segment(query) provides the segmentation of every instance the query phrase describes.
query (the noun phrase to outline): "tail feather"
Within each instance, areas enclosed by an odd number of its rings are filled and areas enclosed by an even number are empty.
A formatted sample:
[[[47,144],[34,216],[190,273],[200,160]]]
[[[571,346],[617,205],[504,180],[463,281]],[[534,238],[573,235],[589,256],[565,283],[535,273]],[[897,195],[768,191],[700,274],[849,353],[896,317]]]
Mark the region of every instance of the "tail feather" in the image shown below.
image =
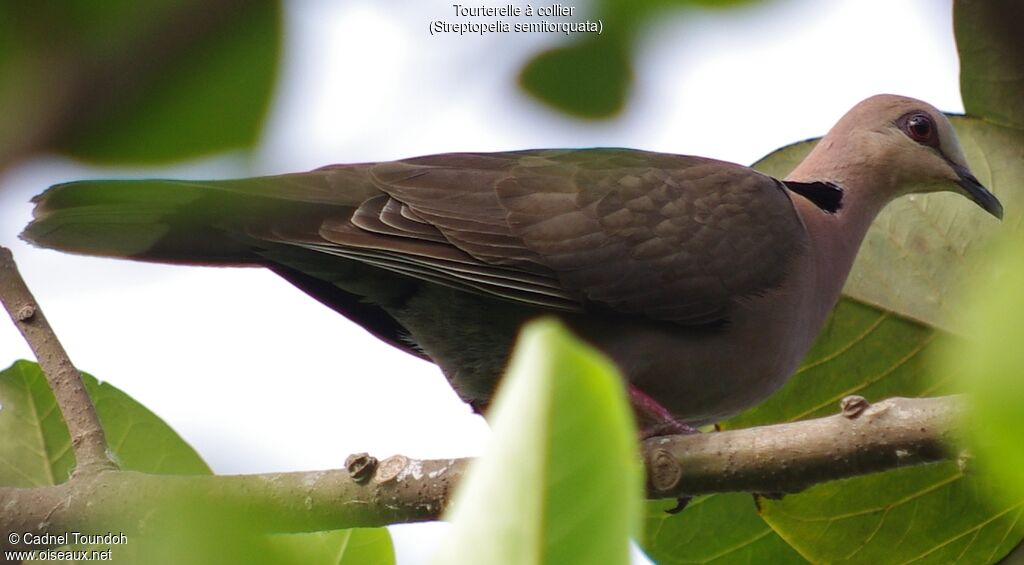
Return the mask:
[[[327,212],[337,213],[352,206],[340,196],[333,202],[326,202],[322,196],[328,180],[325,173],[316,171],[304,174],[225,181],[140,180],[106,180],[82,181],[56,185],[34,198],[34,218],[20,236],[33,245],[80,254],[199,265],[237,265],[262,261],[253,249],[260,244],[246,236],[246,226],[284,224],[290,222],[319,222]],[[355,190],[357,199],[366,190]]]

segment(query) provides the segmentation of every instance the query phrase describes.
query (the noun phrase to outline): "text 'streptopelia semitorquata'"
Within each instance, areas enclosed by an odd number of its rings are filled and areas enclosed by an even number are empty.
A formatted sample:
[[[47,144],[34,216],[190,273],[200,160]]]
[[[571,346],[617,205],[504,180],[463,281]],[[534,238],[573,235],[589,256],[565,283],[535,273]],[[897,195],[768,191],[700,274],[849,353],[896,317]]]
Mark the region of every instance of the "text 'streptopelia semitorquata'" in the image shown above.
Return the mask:
[[[629,382],[633,401],[644,426],[658,428],[670,412],[678,423],[699,424],[727,417],[766,398],[792,374],[834,306],[866,230],[879,211],[891,200],[907,192],[958,191],[998,218],[1002,205],[970,172],[950,122],[931,105],[909,98],[882,94],[859,103],[843,117],[783,182],[740,165],[705,158],[623,149],[565,149],[435,155],[390,162],[330,166],[306,173],[227,181],[88,181],[57,185],[36,198],[35,218],[22,236],[34,244],[78,253],[187,264],[265,266],[397,348],[439,364],[462,397],[478,408],[487,404],[521,323],[540,314],[554,314],[616,363]]]

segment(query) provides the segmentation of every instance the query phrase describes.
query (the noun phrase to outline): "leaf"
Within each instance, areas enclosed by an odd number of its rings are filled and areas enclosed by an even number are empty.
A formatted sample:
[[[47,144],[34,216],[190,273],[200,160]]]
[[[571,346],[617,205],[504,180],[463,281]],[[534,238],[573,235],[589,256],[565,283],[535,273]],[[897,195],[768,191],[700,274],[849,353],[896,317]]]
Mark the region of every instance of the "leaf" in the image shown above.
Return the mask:
[[[390,534],[385,528],[339,530],[335,531],[268,535],[262,533],[267,516],[237,508],[224,508],[203,502],[162,509],[163,513],[147,517],[147,535],[129,535],[129,543],[114,550],[114,557],[123,559],[125,563],[144,563],[156,565],[242,563],[258,565],[390,565],[396,562]]]
[[[666,512],[676,501],[651,501],[646,504],[646,523],[641,544],[645,552],[657,563],[662,565],[696,563],[770,563],[777,565],[807,563],[804,559],[768,526],[756,513],[753,497],[742,492],[699,497],[690,502],[684,511],[672,515]]]
[[[0,70],[19,79],[0,87],[5,112],[0,117],[0,131],[16,131],[16,137],[0,135],[0,159],[19,150],[51,149],[82,159],[105,163],[159,163],[251,146],[257,139],[275,79],[281,40],[281,8],[276,0],[202,2],[161,0],[146,2],[91,2],[71,0],[52,6],[32,6],[6,2],[0,10],[0,31],[11,31],[10,49],[0,50]]]
[[[956,300],[957,294],[985,258],[985,252],[996,234],[1002,231],[1020,231],[1024,213],[1024,160],[1020,151],[1024,144],[1024,133],[966,117],[951,117],[972,170],[979,179],[997,195],[1004,204],[1006,215],[1001,224],[964,197],[951,193],[937,193],[902,197],[889,204],[874,222],[865,239],[843,291],[845,295],[936,327],[955,331],[956,314],[964,306]],[[782,148],[757,162],[753,167],[782,179],[809,151],[815,141],[811,140]]]
[[[967,339],[953,343],[935,362],[935,371],[954,380],[970,394],[970,410],[964,427],[969,435],[970,451],[977,459],[971,462],[1008,496],[1024,500],[1024,440],[1024,388],[1020,385],[1024,372],[1024,350],[1021,346],[1021,337],[1024,333],[1024,301],[1020,292],[1024,287],[1024,259],[1019,242],[1008,237],[992,260],[993,269],[980,274],[973,283],[964,315]]]
[[[74,465],[74,458],[67,429],[48,384],[37,364],[19,360],[0,374],[0,437],[5,438],[0,443],[0,486],[34,486],[59,484],[66,481]],[[82,374],[87,390],[94,402],[112,452],[124,469],[161,474],[209,474],[210,470],[195,451],[160,418],[111,385],[99,382],[91,376]]]
[[[539,52],[525,64],[519,75],[519,85],[529,94],[555,109],[578,118],[591,119],[609,119],[622,112],[633,83],[635,47],[638,37],[648,23],[670,11],[682,11],[678,8],[727,9],[753,3],[757,0],[605,0],[594,4],[593,13],[572,18],[555,18],[555,23],[567,20],[601,22],[601,34],[587,33],[583,38]],[[538,16],[529,20],[538,21],[550,19]]]
[[[781,501],[764,501],[762,514],[775,530],[812,562],[847,563],[951,563],[956,562],[991,563],[1005,555],[1017,545],[1024,533],[1021,520],[1024,502],[1019,500],[990,507],[983,503],[993,486],[974,477],[966,478],[953,462],[902,469],[881,474],[823,484]]]
[[[902,469],[822,484],[779,501],[761,500],[761,512],[768,524],[811,562],[848,562],[855,563],[920,561],[942,563],[955,561],[988,562],[1005,554],[1024,537],[1024,522],[1019,522],[1023,501],[1003,497],[990,504],[991,483],[974,476],[965,476],[953,462]],[[728,429],[824,416],[836,412],[840,398],[856,393],[872,401],[894,396],[930,396],[948,392],[949,383],[935,382],[928,356],[937,343],[935,330],[845,297],[834,311],[823,332],[795,376],[767,402],[725,424]]]
[[[142,510],[148,524],[147,535],[130,534],[130,543],[113,549],[114,559],[124,562],[170,563],[221,563],[225,562],[323,564],[389,564],[395,561],[389,532],[385,528],[342,530],[318,533],[266,535],[253,533],[262,531],[260,514],[221,508],[216,504],[187,498],[198,493],[187,491],[171,503],[162,505],[156,501]],[[0,373],[0,480],[0,485],[21,487],[55,485],[66,481],[74,465],[69,434],[52,392],[38,365],[27,361],[19,361]],[[210,470],[195,451],[160,418],[113,386],[83,373],[86,388],[95,406],[112,452],[122,469],[157,474],[192,475],[210,474]],[[90,547],[103,552],[109,547]]]
[[[954,5],[954,29],[960,60],[960,88],[966,111],[969,115],[1024,131],[1024,42],[1019,27],[1024,18],[1024,4],[1018,0],[955,0]]]
[[[532,58],[521,71],[519,81],[522,88],[543,102],[563,112],[584,118],[595,119],[608,118],[622,111],[633,74],[629,50],[624,42],[613,39],[598,38],[585,40],[574,44],[543,51]]]
[[[339,565],[386,565],[396,563],[391,536],[386,528],[357,528],[355,529],[277,536],[270,536],[271,542],[286,553],[297,563],[317,563]]]
[[[560,564],[629,563],[629,537],[638,528],[642,485],[636,432],[621,380],[610,362],[568,334],[558,323],[546,319],[526,326],[490,413],[493,433],[488,452],[471,466],[456,493],[448,517],[455,524],[439,555],[441,563],[555,563]]]

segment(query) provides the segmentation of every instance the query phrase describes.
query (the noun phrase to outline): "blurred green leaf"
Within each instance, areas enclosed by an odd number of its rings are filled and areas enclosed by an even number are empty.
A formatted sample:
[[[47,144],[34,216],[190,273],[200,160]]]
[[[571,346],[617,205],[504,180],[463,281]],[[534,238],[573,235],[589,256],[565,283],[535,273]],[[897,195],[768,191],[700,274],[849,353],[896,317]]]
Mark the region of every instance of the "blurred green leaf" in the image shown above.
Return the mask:
[[[321,532],[281,534],[265,534],[265,522],[271,518],[263,511],[234,507],[224,508],[195,493],[184,492],[173,500],[147,510],[145,535],[129,534],[129,543],[114,550],[115,561],[126,563],[143,563],[156,565],[244,563],[254,565],[391,565],[396,562],[389,530],[383,528],[362,528]]]
[[[657,563],[663,565],[700,563],[717,564],[740,563],[770,563],[774,565],[802,564],[807,562],[758,516],[752,496],[743,492],[697,497],[681,513],[669,514],[665,512],[674,505],[676,501],[648,501],[646,508],[646,523],[641,544],[646,553]]]
[[[605,119],[613,117],[623,110],[634,80],[633,61],[636,39],[642,31],[643,27],[665,12],[686,7],[708,9],[732,8],[753,3],[759,0],[597,0],[587,15],[576,14],[572,21],[600,21],[603,25],[601,34],[590,33],[559,46],[542,51],[530,59],[524,66],[519,75],[519,84],[529,94],[560,111],[580,118],[591,119]],[[556,17],[556,21],[571,21]]]
[[[37,364],[19,360],[0,374],[0,438],[0,486],[34,486],[59,484],[66,481],[74,465],[69,434],[53,395]],[[99,382],[92,376],[83,374],[86,387],[95,404],[110,447],[122,468],[156,474],[209,474],[210,470],[195,451],[176,434],[163,420],[111,385]]]
[[[579,117],[592,119],[609,117],[622,111],[633,74],[629,51],[624,43],[616,40],[599,37],[544,51],[534,57],[524,66],[519,77],[520,85],[530,94],[561,111]]]
[[[709,9],[727,9],[741,7],[745,5],[752,4],[762,0],[660,0],[665,3],[672,3],[684,5],[691,5]]]
[[[863,243],[844,290],[845,295],[936,327],[955,330],[953,323],[963,304],[956,300],[957,290],[963,287],[986,257],[986,251],[996,234],[1005,231],[1019,232],[1024,217],[1024,163],[1020,151],[1024,144],[1024,132],[1001,127],[968,117],[951,116],[972,170],[979,179],[997,195],[1004,204],[1006,215],[1001,224],[964,197],[951,193],[912,195],[898,199],[887,206],[872,225]],[[756,162],[753,167],[782,179],[808,153],[815,142],[811,140],[785,147]]]
[[[274,82],[281,41],[281,16],[277,0],[244,1],[220,0],[212,2],[160,0],[149,2],[67,0],[59,3],[2,3],[0,15],[0,32],[11,32],[0,44],[0,70],[14,78],[0,85],[0,101],[5,109],[0,124],[0,166],[19,151],[54,150],[79,158],[104,163],[152,163],[165,162],[251,146],[257,139]]]
[[[955,0],[954,5],[954,30],[961,62],[960,85],[965,109],[968,114],[998,124],[1024,131],[1024,40],[1020,27],[1024,19],[1024,3],[1019,0]]]
[[[473,464],[456,493],[448,516],[455,526],[439,554],[441,563],[487,563],[492,565],[525,563],[590,564],[629,563],[629,536],[638,532],[642,485],[636,432],[622,382],[610,362],[568,334],[558,323],[546,319],[526,326],[490,413],[493,433],[487,453]]]
[[[357,528],[355,529],[277,536],[271,536],[271,541],[294,558],[296,563],[347,565],[388,565],[396,562],[391,536],[386,528]]]
[[[969,304],[963,315],[967,339],[954,343],[936,359],[935,370],[946,377],[954,380],[970,394],[970,413],[965,427],[970,436],[971,452],[977,459],[977,466],[991,477],[1007,495],[1024,500],[1024,387],[1024,348],[1020,345],[1024,330],[1024,257],[1019,239],[1007,238],[1000,251],[992,257],[990,272],[979,273],[971,288]]]
[[[356,529],[321,532],[266,535],[261,523],[267,516],[236,508],[224,509],[203,500],[181,500],[161,507],[147,518],[147,535],[130,535],[128,544],[114,550],[115,561],[125,563],[143,563],[156,565],[244,563],[254,565],[392,565],[396,561],[390,534],[386,528]]]

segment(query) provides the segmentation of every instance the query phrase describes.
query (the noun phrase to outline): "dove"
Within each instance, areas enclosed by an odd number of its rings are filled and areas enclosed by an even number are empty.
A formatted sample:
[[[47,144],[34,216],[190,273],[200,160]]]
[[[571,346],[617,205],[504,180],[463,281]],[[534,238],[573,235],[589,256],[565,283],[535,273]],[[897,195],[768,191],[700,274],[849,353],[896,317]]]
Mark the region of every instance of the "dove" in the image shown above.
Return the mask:
[[[479,411],[487,407],[522,324],[539,316],[554,316],[611,359],[622,373],[645,438],[727,418],[765,399],[794,373],[837,301],[867,229],[886,203],[911,192],[957,191],[995,217],[1002,218],[1001,202],[972,175],[950,121],[930,104],[902,96],[880,95],[863,100],[842,117],[786,179],[777,179],[744,166],[708,158],[617,148],[553,149],[432,155],[389,162],[331,165],[310,172],[234,180],[92,180],[56,185],[35,198],[34,218],[21,236],[34,245],[82,254],[191,265],[266,267],[395,348],[438,364],[462,398]]]

